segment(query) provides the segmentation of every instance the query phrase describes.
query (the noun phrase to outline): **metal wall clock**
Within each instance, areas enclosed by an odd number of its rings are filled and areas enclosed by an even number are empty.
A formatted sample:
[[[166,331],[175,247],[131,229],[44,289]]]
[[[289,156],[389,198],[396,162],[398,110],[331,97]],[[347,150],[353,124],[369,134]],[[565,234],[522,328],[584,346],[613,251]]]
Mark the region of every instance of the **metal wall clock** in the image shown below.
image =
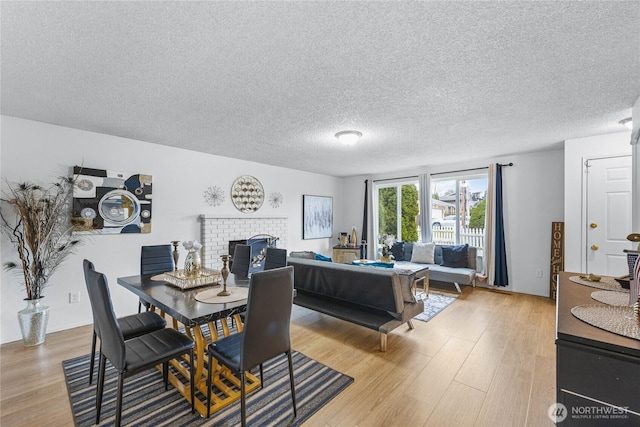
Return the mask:
[[[254,177],[245,175],[236,179],[232,185],[231,192],[231,198],[234,205],[237,209],[244,213],[249,213],[256,212],[262,205],[264,201],[264,190],[259,180]]]

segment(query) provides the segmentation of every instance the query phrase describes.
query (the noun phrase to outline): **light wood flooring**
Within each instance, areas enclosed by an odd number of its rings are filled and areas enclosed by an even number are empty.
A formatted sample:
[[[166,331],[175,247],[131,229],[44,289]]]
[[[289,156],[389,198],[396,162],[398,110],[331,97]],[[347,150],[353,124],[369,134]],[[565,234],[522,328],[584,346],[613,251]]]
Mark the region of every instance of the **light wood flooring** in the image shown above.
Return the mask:
[[[387,353],[380,353],[378,334],[370,330],[295,306],[292,323],[293,348],[335,369],[355,378],[354,383],[310,418],[304,425],[323,427],[354,426],[553,426],[546,414],[548,408],[555,400],[555,304],[550,299],[519,294],[508,294],[466,287],[461,297],[429,322],[414,320],[415,330],[409,330],[402,326],[389,335]],[[21,341],[0,346],[0,426],[67,426],[73,423],[61,364],[62,360],[89,353],[92,327],[86,326],[65,331],[48,334],[45,344],[30,348],[23,347]]]

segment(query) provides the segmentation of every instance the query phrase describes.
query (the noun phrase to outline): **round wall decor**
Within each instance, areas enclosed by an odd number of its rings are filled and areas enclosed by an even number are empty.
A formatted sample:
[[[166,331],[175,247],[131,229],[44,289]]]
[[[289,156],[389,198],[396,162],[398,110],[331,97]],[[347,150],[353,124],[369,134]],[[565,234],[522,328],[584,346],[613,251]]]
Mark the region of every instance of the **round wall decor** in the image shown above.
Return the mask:
[[[259,180],[254,177],[245,175],[236,179],[232,185],[231,194],[232,201],[235,207],[242,212],[247,213],[251,213],[257,211],[262,206],[264,199],[264,191],[262,185]]]

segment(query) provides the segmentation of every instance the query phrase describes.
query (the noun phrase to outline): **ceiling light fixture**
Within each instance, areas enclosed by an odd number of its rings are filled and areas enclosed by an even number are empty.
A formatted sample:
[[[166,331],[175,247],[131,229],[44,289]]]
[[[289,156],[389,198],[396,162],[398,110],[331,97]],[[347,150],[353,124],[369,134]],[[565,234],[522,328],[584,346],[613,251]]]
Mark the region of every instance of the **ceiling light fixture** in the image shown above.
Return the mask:
[[[342,131],[335,134],[335,137],[341,142],[346,145],[352,145],[356,143],[362,135],[362,133],[357,131],[351,130]]]
[[[632,128],[633,130],[633,124],[631,116],[620,121],[618,122],[622,125],[626,127],[631,130]]]

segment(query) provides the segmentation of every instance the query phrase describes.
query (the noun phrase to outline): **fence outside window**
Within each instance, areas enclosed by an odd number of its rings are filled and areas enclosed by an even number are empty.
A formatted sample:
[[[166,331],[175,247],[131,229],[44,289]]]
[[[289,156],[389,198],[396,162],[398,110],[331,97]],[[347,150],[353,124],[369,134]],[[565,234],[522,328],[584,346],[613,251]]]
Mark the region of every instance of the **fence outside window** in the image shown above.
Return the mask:
[[[478,250],[483,252],[485,243],[484,229],[466,228],[461,228],[459,238],[459,244],[463,244],[467,243],[471,246],[478,248]],[[448,245],[456,245],[456,230],[452,227],[440,227],[434,226],[432,229],[432,241],[437,244]]]

